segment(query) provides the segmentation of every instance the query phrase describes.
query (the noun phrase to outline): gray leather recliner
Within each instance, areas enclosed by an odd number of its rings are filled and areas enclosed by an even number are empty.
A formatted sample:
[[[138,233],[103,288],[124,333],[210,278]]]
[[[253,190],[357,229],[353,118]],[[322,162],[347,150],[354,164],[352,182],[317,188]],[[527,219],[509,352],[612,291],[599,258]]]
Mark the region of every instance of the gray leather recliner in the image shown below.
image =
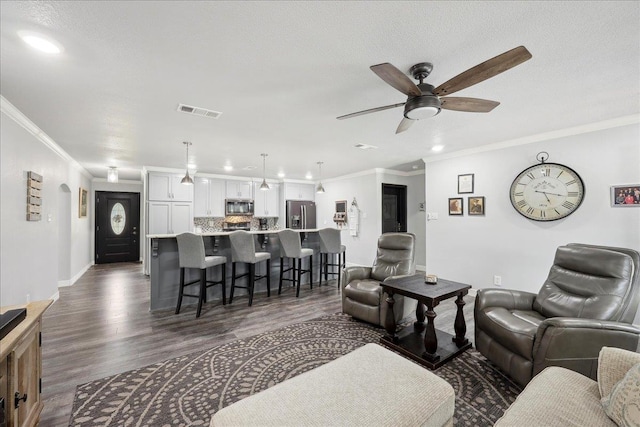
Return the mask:
[[[515,290],[495,289],[483,289],[478,291],[474,307],[475,329],[475,345],[478,351],[501,368],[523,387],[531,378],[548,366],[562,366],[596,379],[598,354],[603,346],[615,347],[636,351],[640,336],[640,329],[632,325],[640,300],[640,255],[636,250],[583,244],[570,244],[558,248],[549,275],[538,294]]]
[[[358,319],[381,326],[383,327],[387,309],[386,299],[388,294],[382,292],[381,282],[392,277],[415,274],[415,235],[410,233],[386,233],[379,236],[377,254],[372,267],[345,267],[342,285],[342,311]],[[418,301],[395,294],[394,314],[398,322],[415,310]]]

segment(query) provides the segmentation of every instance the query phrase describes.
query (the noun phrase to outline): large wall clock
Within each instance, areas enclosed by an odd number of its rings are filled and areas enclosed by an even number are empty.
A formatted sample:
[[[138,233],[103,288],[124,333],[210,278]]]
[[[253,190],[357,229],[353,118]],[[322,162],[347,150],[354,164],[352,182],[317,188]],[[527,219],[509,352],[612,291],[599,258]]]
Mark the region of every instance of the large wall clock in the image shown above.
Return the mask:
[[[583,200],[585,192],[584,182],[574,170],[567,166],[555,163],[544,163],[545,157],[540,154],[538,160],[542,159],[540,163],[527,168],[520,173],[514,180],[510,189],[510,196],[511,202],[516,211],[527,218],[537,221],[552,221],[566,217],[578,209]]]

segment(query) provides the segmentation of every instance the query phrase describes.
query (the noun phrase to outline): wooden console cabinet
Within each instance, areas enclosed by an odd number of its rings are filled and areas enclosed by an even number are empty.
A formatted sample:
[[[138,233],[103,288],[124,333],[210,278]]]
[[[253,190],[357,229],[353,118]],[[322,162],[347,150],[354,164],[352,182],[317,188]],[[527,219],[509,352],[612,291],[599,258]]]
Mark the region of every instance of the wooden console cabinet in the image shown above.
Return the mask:
[[[31,426],[37,425],[43,406],[41,398],[41,319],[44,312],[53,301],[47,300],[26,304],[27,314],[24,320],[0,341],[0,426],[14,427]],[[0,308],[0,312],[4,312],[10,309],[25,307],[15,306]]]

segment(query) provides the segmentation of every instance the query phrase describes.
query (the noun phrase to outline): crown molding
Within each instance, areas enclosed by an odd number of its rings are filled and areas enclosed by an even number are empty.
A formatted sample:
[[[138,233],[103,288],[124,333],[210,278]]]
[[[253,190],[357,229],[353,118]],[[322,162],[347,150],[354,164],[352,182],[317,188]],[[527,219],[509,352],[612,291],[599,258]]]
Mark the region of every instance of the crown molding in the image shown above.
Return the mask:
[[[507,148],[539,142],[577,135],[640,123],[640,113],[602,121],[573,127],[554,131],[537,134],[526,137],[489,144],[478,147],[430,157],[426,157],[422,159],[425,163],[429,163],[454,158]]]
[[[0,95],[0,111],[13,120],[48,148],[60,157],[75,167],[83,175],[89,179],[94,178],[89,172],[74,159],[51,138],[34,123],[16,107],[7,100],[4,96]]]

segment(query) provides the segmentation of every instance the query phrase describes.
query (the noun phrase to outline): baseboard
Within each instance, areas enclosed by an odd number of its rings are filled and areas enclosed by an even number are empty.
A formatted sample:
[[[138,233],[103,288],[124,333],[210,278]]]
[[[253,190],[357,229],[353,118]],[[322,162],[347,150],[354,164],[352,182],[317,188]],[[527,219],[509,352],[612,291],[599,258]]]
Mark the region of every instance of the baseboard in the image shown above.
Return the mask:
[[[83,274],[93,265],[93,262],[91,262],[88,264],[80,270],[77,274],[72,277],[70,281],[70,285],[73,285],[76,281],[80,279]]]
[[[420,265],[416,265],[416,270],[422,272],[426,272],[426,266]]]
[[[54,301],[54,302],[58,300],[60,295],[59,292],[60,291],[57,291],[49,298]]]
[[[63,287],[71,286],[71,281],[69,280],[59,280],[57,284],[58,286],[58,288]]]
[[[468,293],[468,295],[475,297],[476,297],[477,293],[478,290],[473,288],[471,288]]]

